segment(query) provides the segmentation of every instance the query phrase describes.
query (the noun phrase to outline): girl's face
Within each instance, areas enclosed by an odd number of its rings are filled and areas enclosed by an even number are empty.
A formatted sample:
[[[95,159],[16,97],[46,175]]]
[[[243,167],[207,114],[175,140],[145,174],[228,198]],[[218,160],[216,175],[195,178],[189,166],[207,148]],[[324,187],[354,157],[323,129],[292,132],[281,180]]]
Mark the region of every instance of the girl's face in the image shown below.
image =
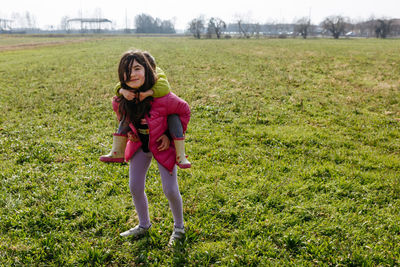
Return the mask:
[[[131,75],[130,78],[127,79],[126,84],[130,87],[136,89],[138,89],[144,84],[145,80],[145,70],[143,66],[139,64],[135,59],[132,65]]]

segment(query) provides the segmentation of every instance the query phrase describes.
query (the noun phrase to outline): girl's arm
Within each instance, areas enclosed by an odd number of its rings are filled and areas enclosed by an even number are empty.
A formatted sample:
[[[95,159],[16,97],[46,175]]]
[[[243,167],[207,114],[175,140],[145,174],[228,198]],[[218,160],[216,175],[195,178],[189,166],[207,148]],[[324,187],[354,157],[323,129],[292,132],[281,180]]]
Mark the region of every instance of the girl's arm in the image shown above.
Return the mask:
[[[153,87],[149,90],[145,92],[140,92],[139,96],[139,100],[142,101],[147,97],[152,95],[155,99],[156,98],[162,97],[166,95],[170,92],[170,86],[166,76],[162,69],[156,66],[156,70],[158,78],[156,82]],[[121,88],[121,87],[120,83],[118,83],[115,88],[116,88],[116,95],[118,96],[123,95],[126,99],[131,100],[134,98],[134,93],[133,93],[128,90]]]
[[[161,68],[157,67],[156,66],[156,71],[158,78],[155,84],[152,88],[152,89],[154,92],[153,97],[158,98],[166,95],[171,91],[170,89],[170,85],[167,79],[167,77],[163,70]]]

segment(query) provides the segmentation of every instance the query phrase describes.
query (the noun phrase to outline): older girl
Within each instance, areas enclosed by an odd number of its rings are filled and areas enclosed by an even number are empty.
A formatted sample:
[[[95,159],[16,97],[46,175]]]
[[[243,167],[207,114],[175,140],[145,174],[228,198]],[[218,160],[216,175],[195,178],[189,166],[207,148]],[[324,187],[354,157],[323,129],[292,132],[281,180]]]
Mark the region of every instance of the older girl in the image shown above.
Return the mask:
[[[177,114],[180,120],[183,134],[186,130],[190,117],[190,108],[186,102],[171,92],[161,98],[147,98],[142,101],[130,101],[121,96],[116,101],[119,113],[125,115],[129,122],[132,133],[129,138],[125,151],[125,159],[129,161],[129,185],[139,220],[139,225],[119,235],[124,236],[132,236],[138,238],[144,235],[151,226],[148,208],[148,203],[145,191],[145,185],[146,175],[150,165],[152,157],[156,158],[162,181],[163,191],[168,200],[174,221],[174,227],[169,244],[173,244],[177,240],[184,237],[184,229],[182,199],[178,188],[175,152],[175,145],[170,142],[168,127],[168,115]],[[128,51],[121,58],[118,70],[120,83],[122,88],[130,88],[141,92],[145,92],[152,88],[157,78],[156,74],[149,61],[141,51]]]

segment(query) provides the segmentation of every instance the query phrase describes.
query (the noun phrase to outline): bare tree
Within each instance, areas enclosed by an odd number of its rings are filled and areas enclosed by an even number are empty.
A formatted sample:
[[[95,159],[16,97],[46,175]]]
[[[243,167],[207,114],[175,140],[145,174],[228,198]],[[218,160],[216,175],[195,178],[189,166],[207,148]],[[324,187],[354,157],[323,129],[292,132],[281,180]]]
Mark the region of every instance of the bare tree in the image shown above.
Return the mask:
[[[239,13],[234,16],[237,25],[237,29],[240,34],[240,36],[245,38],[249,38],[254,35],[255,29],[256,31],[255,23],[253,23],[253,20],[251,16],[251,12],[247,12],[249,13]]]
[[[145,14],[138,14],[140,15],[136,15],[134,20],[135,22],[136,29],[136,33],[154,33],[155,31],[155,27],[156,23],[154,18],[152,16]]]
[[[247,23],[245,23],[241,20],[239,19],[237,22],[240,34],[244,37],[246,38],[250,38],[251,34],[251,24]]]
[[[17,12],[13,12],[11,16],[11,21],[12,19],[14,28],[26,28],[26,24],[25,19],[20,15],[21,14]]]
[[[325,19],[322,23],[322,27],[326,30],[330,32],[335,39],[338,39],[340,35],[344,34],[347,21],[348,20],[341,16],[332,16],[325,18]]]
[[[385,38],[390,34],[393,20],[383,19],[378,19],[375,23],[375,29],[376,37],[379,38]]]
[[[189,23],[189,31],[193,34],[195,38],[200,39],[201,35],[205,28],[204,24],[204,20],[203,17],[199,17],[194,19]]]
[[[303,17],[296,21],[295,26],[295,32],[299,34],[305,39],[306,39],[309,34],[311,23],[310,18],[306,17]]]
[[[176,33],[174,23],[170,20],[163,20],[160,25],[161,31],[161,33],[169,33],[171,34]]]
[[[63,16],[61,19],[60,25],[60,29],[66,31],[68,31],[68,23],[69,17],[67,16]]]
[[[136,33],[175,33],[175,29],[173,24],[171,21],[167,20],[162,20],[159,18],[153,18],[152,16],[145,14],[141,14],[136,16],[135,17]]]
[[[22,14],[13,12],[15,13],[12,13],[11,18],[15,23],[15,27],[17,28],[24,29],[34,29],[36,26],[36,20],[35,16],[28,12],[26,12],[23,16]]]
[[[261,27],[260,23],[256,23],[254,24],[253,25],[253,31],[257,39],[260,37]]]
[[[25,17],[27,28],[32,29],[36,27],[36,20],[35,16],[31,14],[27,11],[25,14]]]
[[[212,17],[209,21],[207,30],[208,34],[215,33],[218,39],[220,39],[222,32],[222,31],[226,29],[226,23],[222,20],[218,18],[214,18]]]
[[[209,21],[206,31],[206,37],[210,39],[212,38],[212,36],[215,32],[212,25],[211,26]]]

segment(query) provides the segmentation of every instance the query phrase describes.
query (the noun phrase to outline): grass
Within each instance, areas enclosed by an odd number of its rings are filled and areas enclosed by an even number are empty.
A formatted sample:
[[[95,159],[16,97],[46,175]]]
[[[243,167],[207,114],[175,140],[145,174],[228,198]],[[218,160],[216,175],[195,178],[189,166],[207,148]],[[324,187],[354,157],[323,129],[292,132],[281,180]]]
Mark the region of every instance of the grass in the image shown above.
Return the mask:
[[[0,236],[0,265],[221,265],[310,265],[391,266],[400,264],[400,155],[400,63],[400,40],[197,40],[181,38],[108,38],[0,52]],[[153,228],[148,236],[138,241],[118,237],[118,233],[136,225],[137,219],[129,192],[127,165],[105,164],[98,161],[99,156],[109,151],[116,124],[110,101],[117,78],[116,70],[120,54],[132,46],[150,51],[167,74],[174,91],[191,105],[192,116],[187,135],[187,149],[193,168],[178,173],[187,230],[187,241],[171,250],[166,246],[173,223],[167,200],[163,194],[156,164],[152,164],[147,179],[147,191]],[[1,37],[0,47],[17,41]]]

